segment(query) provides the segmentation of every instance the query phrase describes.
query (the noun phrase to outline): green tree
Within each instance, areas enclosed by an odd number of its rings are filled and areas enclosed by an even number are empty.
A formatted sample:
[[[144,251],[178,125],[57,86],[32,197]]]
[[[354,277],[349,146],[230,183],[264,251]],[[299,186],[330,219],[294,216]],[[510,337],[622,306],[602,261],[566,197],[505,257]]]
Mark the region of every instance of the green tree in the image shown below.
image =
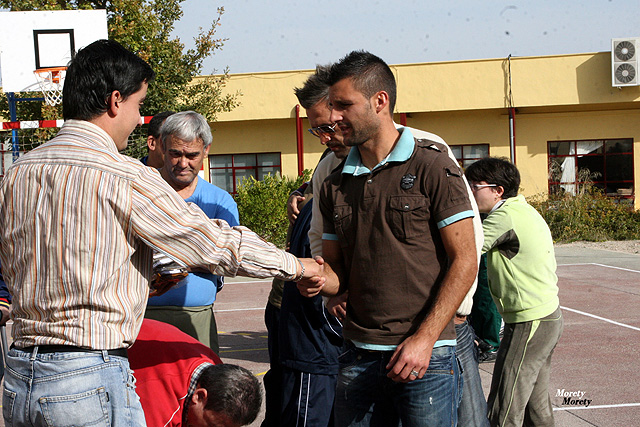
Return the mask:
[[[294,179],[268,174],[259,182],[253,177],[245,178],[237,188],[237,195],[234,197],[239,209],[240,223],[254,231],[264,239],[284,249],[286,244],[287,227],[289,223],[286,211],[286,203],[291,192],[299,187],[304,182],[309,180],[312,172],[306,168],[301,176]]]
[[[103,9],[107,11],[109,38],[118,42],[147,61],[156,72],[156,77],[150,86],[145,103],[141,111],[143,115],[151,115],[164,110],[182,111],[192,109],[202,114],[210,121],[214,121],[219,112],[229,111],[238,105],[239,93],[223,95],[222,90],[228,78],[227,68],[220,77],[209,76],[193,79],[201,73],[203,60],[223,46],[225,40],[215,37],[225,8],[220,7],[209,28],[201,29],[194,38],[195,46],[188,50],[179,39],[170,35],[175,23],[183,16],[181,4],[184,0],[101,0],[96,1],[78,0],[0,0],[0,6],[14,11],[49,10]],[[22,120],[32,120],[61,117],[61,107],[48,107],[41,102],[20,102],[18,106],[18,117]],[[142,149],[143,140],[139,137],[139,141],[129,141],[128,155],[137,156]],[[1,98],[0,113],[8,118],[8,104],[5,96]],[[21,98],[29,94],[19,94]]]

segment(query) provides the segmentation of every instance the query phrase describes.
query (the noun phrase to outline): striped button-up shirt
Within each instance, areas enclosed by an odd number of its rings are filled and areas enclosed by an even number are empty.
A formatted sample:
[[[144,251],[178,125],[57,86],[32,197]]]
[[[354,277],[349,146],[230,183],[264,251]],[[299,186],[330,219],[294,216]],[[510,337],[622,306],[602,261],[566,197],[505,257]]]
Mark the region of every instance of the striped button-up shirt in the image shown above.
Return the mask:
[[[111,349],[131,346],[139,330],[149,292],[149,281],[152,275],[152,249],[161,251],[184,265],[207,268],[214,274],[229,276],[242,275],[261,278],[273,276],[289,280],[295,276],[298,264],[296,258],[266,242],[245,227],[229,227],[225,221],[209,219],[199,208],[187,204],[161,177],[157,171],[118,153],[115,143],[103,129],[87,121],[68,120],[55,138],[21,157],[7,172],[0,189],[0,254],[6,282],[13,297],[13,339],[17,347],[64,344],[96,349]]]

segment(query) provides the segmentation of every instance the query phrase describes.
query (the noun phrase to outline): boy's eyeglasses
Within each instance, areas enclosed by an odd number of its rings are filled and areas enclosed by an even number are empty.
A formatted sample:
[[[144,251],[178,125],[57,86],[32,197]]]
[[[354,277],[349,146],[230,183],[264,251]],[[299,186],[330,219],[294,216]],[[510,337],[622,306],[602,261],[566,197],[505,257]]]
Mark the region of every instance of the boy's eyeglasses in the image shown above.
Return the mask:
[[[495,184],[471,184],[470,186],[473,191],[477,191],[483,188],[490,187],[497,187],[497,185]]]

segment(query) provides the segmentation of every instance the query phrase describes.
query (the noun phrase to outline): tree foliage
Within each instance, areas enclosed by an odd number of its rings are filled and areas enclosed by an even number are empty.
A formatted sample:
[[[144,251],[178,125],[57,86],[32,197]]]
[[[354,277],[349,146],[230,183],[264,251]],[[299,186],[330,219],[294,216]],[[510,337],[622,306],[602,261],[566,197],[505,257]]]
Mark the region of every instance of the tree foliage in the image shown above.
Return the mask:
[[[254,231],[264,239],[284,249],[286,244],[287,228],[289,223],[286,210],[286,203],[291,192],[299,187],[304,182],[309,180],[311,176],[311,170],[303,170],[303,175],[294,179],[268,174],[260,182],[253,177],[245,178],[237,188],[237,194],[235,198],[238,208],[240,219],[240,223]]]
[[[179,39],[171,36],[175,22],[183,16],[181,4],[184,0],[101,0],[96,1],[80,0],[0,0],[0,6],[14,11],[50,10],[105,9],[107,13],[109,38],[118,42],[148,62],[156,72],[156,79],[151,83],[141,114],[152,115],[158,112],[168,110],[181,111],[191,109],[203,114],[209,121],[215,121],[217,113],[231,110],[237,105],[239,93],[223,95],[222,90],[228,77],[226,68],[220,77],[211,76],[193,79],[201,73],[203,60],[223,46],[225,40],[215,36],[225,9],[220,7],[209,28],[201,29],[194,38],[195,46],[187,50]],[[40,102],[19,102],[18,107],[19,120],[30,120],[61,117],[61,109],[47,106]],[[3,97],[0,112],[8,118],[7,97]],[[23,97],[33,94],[19,94]]]

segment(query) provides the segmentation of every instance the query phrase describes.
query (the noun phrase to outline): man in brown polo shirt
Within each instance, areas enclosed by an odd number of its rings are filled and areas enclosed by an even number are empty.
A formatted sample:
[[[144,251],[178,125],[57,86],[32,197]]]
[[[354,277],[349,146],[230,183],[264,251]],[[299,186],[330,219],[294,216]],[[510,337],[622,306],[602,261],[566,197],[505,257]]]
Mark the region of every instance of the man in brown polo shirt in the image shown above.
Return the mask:
[[[323,257],[333,271],[326,267],[327,281],[322,289],[299,287],[303,294],[322,293],[329,296],[349,290],[347,314],[343,332],[349,344],[349,350],[341,356],[336,403],[336,422],[337,426],[374,425],[455,425],[461,388],[459,367],[455,357],[455,332],[452,318],[475,278],[477,266],[472,220],[473,212],[459,166],[449,158],[443,145],[424,139],[416,140],[408,129],[396,130],[392,118],[396,88],[392,72],[382,59],[366,52],[351,53],[331,67],[330,78],[331,121],[338,124],[346,145],[353,147],[343,168],[332,173],[324,183],[320,195],[320,206],[323,217]]]

